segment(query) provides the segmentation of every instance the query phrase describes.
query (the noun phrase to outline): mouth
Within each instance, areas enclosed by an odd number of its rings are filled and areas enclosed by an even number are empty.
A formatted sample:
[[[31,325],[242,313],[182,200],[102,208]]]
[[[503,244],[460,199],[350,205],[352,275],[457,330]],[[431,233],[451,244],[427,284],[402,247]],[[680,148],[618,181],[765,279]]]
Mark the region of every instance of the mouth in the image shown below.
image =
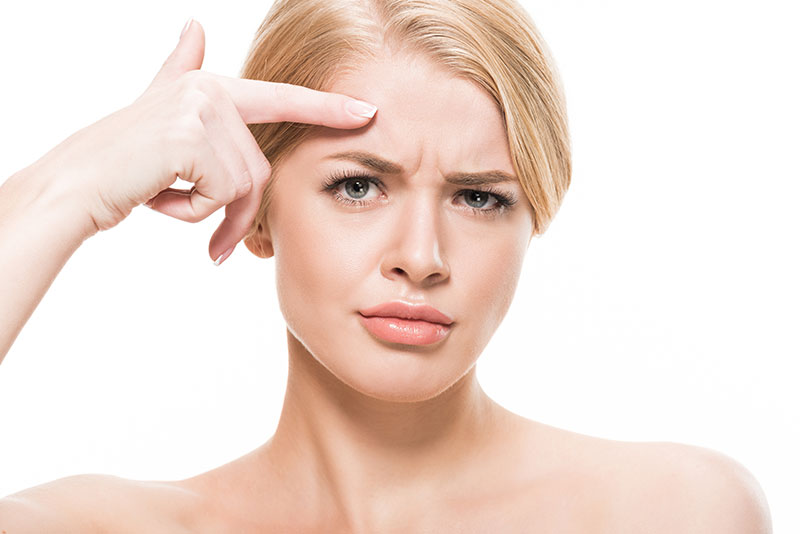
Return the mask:
[[[400,300],[395,300],[360,310],[361,315],[368,317],[376,316],[383,317],[392,317],[410,320],[418,320],[446,325],[453,324],[453,319],[444,313],[432,306],[421,303],[411,303]]]
[[[450,333],[451,325],[426,321],[387,316],[366,316],[360,314],[361,323],[372,335],[386,342],[410,345],[431,345],[444,339]]]

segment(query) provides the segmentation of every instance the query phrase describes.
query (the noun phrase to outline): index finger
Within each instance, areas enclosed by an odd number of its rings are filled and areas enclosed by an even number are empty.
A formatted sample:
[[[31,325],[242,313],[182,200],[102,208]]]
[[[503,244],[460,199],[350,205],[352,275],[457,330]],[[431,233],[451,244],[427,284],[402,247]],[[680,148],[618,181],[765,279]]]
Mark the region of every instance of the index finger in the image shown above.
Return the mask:
[[[341,94],[319,91],[296,85],[212,75],[215,80],[221,84],[231,97],[241,117],[246,124],[276,122],[298,122],[337,128],[356,128],[365,125],[374,115],[377,107]]]

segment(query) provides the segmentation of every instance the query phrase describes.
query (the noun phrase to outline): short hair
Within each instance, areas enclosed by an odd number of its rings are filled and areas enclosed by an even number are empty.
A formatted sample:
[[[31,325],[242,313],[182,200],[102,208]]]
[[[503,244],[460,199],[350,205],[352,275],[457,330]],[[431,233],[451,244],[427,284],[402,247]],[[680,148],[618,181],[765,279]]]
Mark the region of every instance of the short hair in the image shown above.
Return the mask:
[[[513,0],[276,0],[257,31],[239,77],[298,85],[327,91],[338,75],[377,55],[386,45],[423,54],[456,76],[476,83],[494,99],[504,119],[512,163],[533,212],[533,235],[545,231],[558,209],[571,179],[571,153],[564,94],[560,78],[548,48],[525,9]],[[278,169],[281,161],[309,135],[311,127],[305,124],[283,122],[247,125],[274,169]],[[272,194],[271,179],[264,192],[259,210],[245,239],[253,235],[266,216]]]

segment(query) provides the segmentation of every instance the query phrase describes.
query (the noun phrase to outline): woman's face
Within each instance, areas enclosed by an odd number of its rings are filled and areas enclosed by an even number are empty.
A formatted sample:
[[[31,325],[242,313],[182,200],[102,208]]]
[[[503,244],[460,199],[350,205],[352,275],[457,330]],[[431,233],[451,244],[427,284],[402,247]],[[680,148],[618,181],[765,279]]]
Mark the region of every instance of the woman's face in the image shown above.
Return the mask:
[[[490,96],[469,81],[454,77],[421,55],[387,55],[339,78],[330,89],[375,104],[379,110],[369,125],[357,130],[319,129],[282,161],[274,173],[274,192],[262,238],[275,254],[278,297],[289,331],[309,353],[341,381],[364,394],[385,400],[418,401],[434,397],[455,383],[469,371],[499,325],[512,300],[532,230],[532,210],[513,172],[502,116]],[[388,341],[368,331],[359,311],[394,300],[433,306],[453,319],[446,336],[435,343],[413,345]],[[495,183],[452,183],[456,179],[490,171],[506,172],[512,180]],[[473,192],[492,189],[498,196]],[[332,179],[347,178],[344,182],[330,183]],[[504,206],[503,197],[516,203]]]

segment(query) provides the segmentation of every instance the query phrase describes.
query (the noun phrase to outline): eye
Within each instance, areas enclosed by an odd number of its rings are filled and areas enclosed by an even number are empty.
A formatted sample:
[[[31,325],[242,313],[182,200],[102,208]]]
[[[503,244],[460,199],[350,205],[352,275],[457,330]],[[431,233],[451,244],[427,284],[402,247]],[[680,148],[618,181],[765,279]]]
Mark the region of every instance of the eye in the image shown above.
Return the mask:
[[[352,178],[342,182],[344,186],[344,190],[347,194],[356,199],[361,199],[366,196],[370,188],[370,183],[368,180],[356,178]]]
[[[343,171],[330,176],[324,183],[324,190],[331,192],[336,200],[348,205],[352,205],[363,206],[369,204],[379,196],[381,191],[380,185],[380,181],[372,177],[359,172]]]
[[[497,204],[500,202],[497,197],[485,191],[477,190],[470,190],[462,192],[462,193],[465,200],[470,207],[480,209],[485,208],[488,201],[493,201],[490,206]]]
[[[346,205],[363,207],[374,203],[384,191],[383,183],[378,179],[358,171],[345,170],[336,172],[325,180],[323,190],[331,193],[336,201]],[[491,188],[483,190],[462,190],[455,194],[455,200],[463,198],[466,204],[456,203],[475,215],[487,217],[493,217],[505,212],[517,202],[515,195]]]
[[[485,190],[463,190],[458,192],[457,198],[463,198],[466,203],[465,208],[477,215],[488,217],[494,217],[511,209],[517,201],[516,196],[493,188],[488,188]]]

